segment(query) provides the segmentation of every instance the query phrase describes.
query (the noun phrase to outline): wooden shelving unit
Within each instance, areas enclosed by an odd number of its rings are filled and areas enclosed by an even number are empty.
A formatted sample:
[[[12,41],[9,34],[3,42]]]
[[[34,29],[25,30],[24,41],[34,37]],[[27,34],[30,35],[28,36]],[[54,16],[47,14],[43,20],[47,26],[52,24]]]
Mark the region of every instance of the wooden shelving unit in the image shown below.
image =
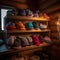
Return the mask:
[[[40,46],[33,45],[31,46],[22,47],[19,49],[9,49],[8,51],[0,53],[0,56],[4,55],[15,54],[19,52],[20,53],[24,51],[27,51],[32,50],[32,52],[35,48],[35,51],[40,50],[41,50],[41,48],[51,45],[47,43],[43,43],[41,44],[40,45]]]
[[[40,51],[44,48],[42,47],[46,47],[50,45],[51,44],[47,43],[43,42],[42,44],[41,42],[39,46],[34,45],[23,47],[20,46],[20,48],[16,47],[13,47],[13,49],[9,49],[8,51],[1,53],[0,52],[0,56],[6,56],[4,55],[8,56],[15,56],[16,57],[17,54],[23,56],[28,56],[26,55],[30,56],[28,55],[32,54],[37,51]],[[17,30],[19,29],[13,30],[7,30],[8,36],[12,36],[10,35],[16,36],[20,36],[18,35],[23,36],[27,36],[28,34],[28,36],[32,35],[36,33],[38,35],[41,33],[48,33],[49,34],[50,33],[50,29],[47,27],[47,29],[42,29],[44,30],[40,29],[37,29],[37,30],[33,28],[34,29],[28,30]],[[22,23],[28,21],[28,22],[33,21],[31,22],[36,21],[37,23],[40,22],[38,23],[43,22],[46,24],[47,24],[48,27],[48,22],[50,21],[45,18],[41,17],[37,18],[39,17],[35,17],[23,16],[9,16],[7,17],[9,21],[16,23],[17,21],[21,21]],[[13,57],[13,58],[14,58],[14,57]]]
[[[50,32],[50,30],[48,29],[44,29],[46,30],[8,30],[8,33],[29,33],[40,32],[38,33],[43,32]]]
[[[12,20],[15,21],[19,20],[22,21],[27,21],[25,20],[32,21],[50,21],[43,17],[36,17],[24,16],[8,16],[8,20],[9,18],[11,22]]]

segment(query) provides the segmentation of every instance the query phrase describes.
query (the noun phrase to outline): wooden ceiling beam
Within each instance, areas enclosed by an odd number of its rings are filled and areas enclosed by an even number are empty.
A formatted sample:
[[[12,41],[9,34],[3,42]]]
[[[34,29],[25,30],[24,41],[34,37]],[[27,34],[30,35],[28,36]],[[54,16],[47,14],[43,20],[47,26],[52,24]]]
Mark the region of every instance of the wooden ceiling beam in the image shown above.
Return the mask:
[[[21,9],[26,8],[28,7],[27,4],[18,3],[11,1],[2,1],[1,0],[0,5],[6,5],[18,8],[23,8]]]
[[[49,0],[39,0],[39,4],[43,4],[47,1]]]
[[[57,0],[50,0],[46,1],[44,4],[40,4],[41,9],[44,9],[49,7],[53,5],[54,4],[60,2]]]
[[[26,3],[28,1],[26,0],[11,0],[13,1],[22,3]]]
[[[58,4],[55,4],[50,7],[43,10],[42,9],[43,12],[50,13],[56,11],[60,9],[60,4],[56,3]]]

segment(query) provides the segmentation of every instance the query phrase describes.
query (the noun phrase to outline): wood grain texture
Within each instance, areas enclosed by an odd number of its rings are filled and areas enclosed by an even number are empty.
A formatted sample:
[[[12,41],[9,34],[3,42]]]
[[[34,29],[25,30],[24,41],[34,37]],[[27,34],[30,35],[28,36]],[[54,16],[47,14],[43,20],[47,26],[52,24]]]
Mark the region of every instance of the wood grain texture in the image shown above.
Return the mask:
[[[28,5],[26,4],[16,2],[12,1],[2,1],[1,0],[0,5],[6,5],[11,6],[16,8],[20,8],[24,9],[28,8]],[[13,3],[13,4],[12,5],[12,3]]]

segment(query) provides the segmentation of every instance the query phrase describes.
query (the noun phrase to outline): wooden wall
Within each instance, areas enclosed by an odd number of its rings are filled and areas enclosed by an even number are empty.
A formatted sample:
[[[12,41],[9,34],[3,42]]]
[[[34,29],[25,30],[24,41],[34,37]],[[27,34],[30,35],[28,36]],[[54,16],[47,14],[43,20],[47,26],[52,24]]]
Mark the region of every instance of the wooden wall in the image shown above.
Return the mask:
[[[0,7],[2,5],[7,7],[8,6],[20,9],[24,9],[28,8],[32,10],[36,9],[37,7],[38,9],[37,4],[38,6],[37,1],[39,0],[2,0],[0,3]]]
[[[58,0],[43,0],[39,1],[39,5],[38,3],[39,8],[42,12],[46,12],[51,18],[50,21],[51,19],[50,24],[51,34],[51,38],[56,39],[57,37],[57,27],[56,23],[58,19],[58,18],[60,15],[60,1]]]
[[[49,26],[50,24],[51,33],[51,37],[53,41],[53,42],[56,44],[52,46],[51,53],[51,60],[60,60],[60,56],[59,58],[60,54],[60,42],[58,38],[57,24],[56,23],[58,20],[59,15],[60,17],[60,0],[39,0],[38,6],[39,6],[40,11],[45,12],[51,17],[50,22]]]
[[[2,0],[0,3],[0,5],[13,7],[18,8],[23,8],[21,9],[26,8],[28,7],[26,3],[26,0],[21,1],[23,0]]]

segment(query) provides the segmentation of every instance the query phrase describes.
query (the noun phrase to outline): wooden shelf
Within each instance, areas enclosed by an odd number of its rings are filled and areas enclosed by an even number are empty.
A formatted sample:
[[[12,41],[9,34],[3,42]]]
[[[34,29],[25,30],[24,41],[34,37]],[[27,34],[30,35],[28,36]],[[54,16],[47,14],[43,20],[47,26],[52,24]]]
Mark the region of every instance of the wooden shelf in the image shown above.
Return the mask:
[[[12,20],[17,21],[17,20],[24,21],[24,20],[27,21],[25,20],[32,21],[50,21],[45,18],[41,17],[37,18],[39,17],[35,17],[23,16],[8,16],[8,17],[12,22]]]
[[[44,29],[46,30],[21,30],[23,31],[19,30],[9,30],[6,32],[11,33],[29,33],[40,32],[49,32],[51,30],[48,29]]]
[[[23,47],[19,49],[11,49],[5,52],[3,52],[1,53],[0,51],[0,56],[11,54],[14,53],[12,54],[16,53],[15,54],[18,52],[21,53],[19,52],[27,51],[35,49],[42,49],[40,48],[45,47],[51,45],[47,43],[44,43],[40,44],[40,46],[37,46],[35,45]]]

